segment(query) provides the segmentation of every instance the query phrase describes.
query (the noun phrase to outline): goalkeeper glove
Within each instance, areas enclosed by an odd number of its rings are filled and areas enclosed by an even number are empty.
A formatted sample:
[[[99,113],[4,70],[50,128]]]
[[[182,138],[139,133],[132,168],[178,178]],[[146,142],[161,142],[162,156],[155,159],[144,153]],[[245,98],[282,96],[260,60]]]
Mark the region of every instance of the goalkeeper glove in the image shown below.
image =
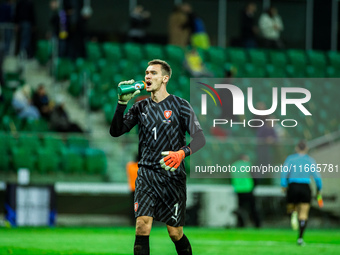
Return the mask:
[[[167,156],[160,160],[161,167],[168,171],[168,170],[173,171],[175,171],[180,165],[182,161],[185,157],[185,153],[184,150],[180,150],[175,152],[173,151],[165,151],[160,154],[163,156]]]
[[[127,105],[128,101],[130,100],[138,94],[140,93],[140,90],[137,90],[132,93],[126,94],[118,95],[118,103],[120,104]],[[123,81],[118,84],[118,87],[122,85],[134,84],[132,83],[136,82],[132,79],[128,81]]]

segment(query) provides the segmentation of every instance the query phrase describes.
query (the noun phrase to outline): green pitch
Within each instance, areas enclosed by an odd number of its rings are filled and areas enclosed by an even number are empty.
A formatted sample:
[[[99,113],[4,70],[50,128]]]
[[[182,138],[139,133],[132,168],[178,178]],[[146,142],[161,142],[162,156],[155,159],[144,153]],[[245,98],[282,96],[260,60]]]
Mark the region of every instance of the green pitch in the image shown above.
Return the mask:
[[[334,254],[340,254],[340,230],[325,230],[307,229],[305,236],[306,246],[300,247],[296,245],[296,237],[297,233],[288,229],[262,229],[258,230],[252,229],[218,229],[194,228],[186,227],[185,232],[193,246],[193,254],[198,255],[237,255],[241,254],[260,255],[287,255],[315,254],[320,255],[325,254],[329,255]],[[91,254],[102,255],[106,254],[125,255],[129,255],[133,254],[134,233],[134,228],[125,228],[14,228],[10,229],[0,228],[0,255],[8,254],[39,255],[44,254],[53,255],[57,254],[68,255],[86,255]],[[166,227],[153,228],[150,239],[151,254],[164,255],[176,254],[174,246],[167,234]]]

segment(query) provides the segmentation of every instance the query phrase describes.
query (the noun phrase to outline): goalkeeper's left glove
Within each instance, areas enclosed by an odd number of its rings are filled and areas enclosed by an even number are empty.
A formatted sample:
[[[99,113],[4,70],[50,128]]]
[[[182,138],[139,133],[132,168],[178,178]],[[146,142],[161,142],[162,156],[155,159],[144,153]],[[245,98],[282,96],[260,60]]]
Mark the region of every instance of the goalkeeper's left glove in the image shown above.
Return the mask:
[[[140,93],[140,90],[137,90],[131,93],[126,94],[118,95],[118,103],[123,105],[127,105],[128,101],[130,100],[138,94]],[[132,79],[128,81],[123,81],[118,84],[118,87],[122,85],[133,84],[135,81]]]
[[[164,151],[160,154],[163,156],[167,156],[160,160],[161,167],[168,171],[168,170],[173,171],[175,171],[180,165],[182,161],[185,157],[185,153],[182,149],[175,152],[173,151]]]

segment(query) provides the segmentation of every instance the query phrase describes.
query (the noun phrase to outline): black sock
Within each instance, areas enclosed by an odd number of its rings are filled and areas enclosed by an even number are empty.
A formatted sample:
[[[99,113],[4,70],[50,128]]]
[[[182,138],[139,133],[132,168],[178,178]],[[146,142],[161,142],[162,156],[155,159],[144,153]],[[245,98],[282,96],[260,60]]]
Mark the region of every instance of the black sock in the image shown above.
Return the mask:
[[[303,236],[304,231],[307,225],[307,220],[299,220],[299,238],[302,238]]]
[[[174,242],[176,249],[178,255],[192,255],[192,249],[189,241],[187,237],[183,234],[182,238],[179,240]]]
[[[149,241],[149,236],[144,236],[136,235],[134,247],[134,255],[148,255],[150,254]]]

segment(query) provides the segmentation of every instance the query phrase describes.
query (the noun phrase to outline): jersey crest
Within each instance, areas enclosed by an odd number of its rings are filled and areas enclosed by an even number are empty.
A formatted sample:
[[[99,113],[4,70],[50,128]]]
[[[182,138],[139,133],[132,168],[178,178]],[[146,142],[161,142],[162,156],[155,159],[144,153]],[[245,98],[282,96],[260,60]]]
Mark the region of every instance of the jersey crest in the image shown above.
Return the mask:
[[[168,119],[171,117],[172,113],[172,111],[170,110],[165,110],[164,112],[164,116],[167,120]]]

